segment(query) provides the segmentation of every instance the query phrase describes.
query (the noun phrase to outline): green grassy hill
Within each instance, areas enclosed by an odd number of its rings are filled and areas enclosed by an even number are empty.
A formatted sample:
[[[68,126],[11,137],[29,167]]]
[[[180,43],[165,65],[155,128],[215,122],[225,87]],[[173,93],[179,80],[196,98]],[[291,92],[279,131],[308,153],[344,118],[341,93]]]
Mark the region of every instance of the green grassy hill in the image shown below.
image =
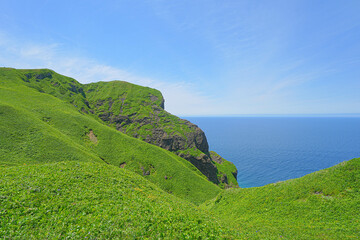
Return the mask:
[[[107,239],[111,238],[126,239],[360,239],[360,159],[354,159],[300,178],[272,184],[263,187],[243,189],[233,188],[224,190],[211,182],[190,162],[167,150],[122,133],[116,129],[116,124],[103,122],[101,110],[105,105],[101,100],[106,94],[118,96],[119,92],[113,93],[106,91],[119,91],[109,87],[119,82],[107,84],[100,92],[105,95],[97,98],[95,92],[102,83],[98,84],[92,94],[76,81],[48,70],[20,70],[0,68],[0,239]],[[216,167],[219,180],[226,177],[226,182],[220,181],[220,187],[236,186],[236,167],[212,151],[211,158]],[[154,91],[152,102],[161,109],[161,100]],[[108,104],[114,100],[107,100],[107,109],[112,107]],[[199,154],[194,148],[193,155]]]
[[[65,162],[28,166],[0,167],[0,239],[165,239],[235,239],[239,237],[238,232],[225,227],[220,221],[200,210],[192,204],[175,197],[163,191],[155,185],[130,171],[109,165],[91,162],[78,162],[69,161]]]
[[[216,165],[212,159],[209,152],[209,148],[205,134],[198,126],[165,111],[164,106],[164,100],[162,95],[158,90],[121,81],[114,81],[110,82],[100,82],[82,85],[86,96],[86,107],[81,108],[82,112],[90,113],[108,125],[130,136],[138,138],[144,141],[161,147],[176,154],[192,163],[196,167],[211,181],[219,185],[227,184],[229,182],[220,182],[221,177]]]
[[[220,191],[219,187],[208,181],[192,164],[172,153],[161,148],[128,136],[105,125],[76,109],[72,104],[23,84],[22,73],[13,69],[1,69],[0,76],[0,165],[13,165],[39,163],[47,163],[57,161],[70,161],[68,160],[102,162],[131,170],[153,182],[168,192],[198,204],[217,195]]]
[[[228,221],[228,223],[246,232],[248,237],[252,239],[360,239],[360,158],[344,162],[336,166],[313,173],[300,178],[272,184],[262,187],[243,189],[229,189],[224,191],[214,199],[205,203],[202,207],[212,212],[215,216]]]
[[[197,168],[211,181],[222,186],[233,184],[228,184],[225,172],[219,173],[217,166],[211,158],[208,148],[206,137],[202,130],[195,125],[185,120],[179,118],[169,113],[164,110],[164,100],[161,93],[158,90],[121,81],[103,82],[93,83],[84,85],[71,78],[59,74],[49,69],[20,69],[0,68],[0,74],[4,84],[8,86],[11,83],[13,87],[25,86],[33,89],[38,92],[51,95],[68,103],[80,112],[96,120],[128,135],[142,140],[170,151],[187,160]],[[223,182],[218,180],[223,178]]]

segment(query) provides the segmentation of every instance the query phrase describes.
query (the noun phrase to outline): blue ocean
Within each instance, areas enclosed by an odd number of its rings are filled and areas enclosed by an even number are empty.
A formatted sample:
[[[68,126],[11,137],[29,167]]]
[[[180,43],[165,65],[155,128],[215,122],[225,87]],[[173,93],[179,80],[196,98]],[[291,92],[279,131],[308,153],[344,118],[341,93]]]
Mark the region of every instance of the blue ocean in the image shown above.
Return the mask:
[[[360,117],[186,117],[186,119],[196,124],[205,132],[211,150],[216,151],[224,158],[234,163],[238,170],[238,181],[241,188],[262,186],[267,184],[303,176],[318,170],[333,166],[345,160],[360,157]]]

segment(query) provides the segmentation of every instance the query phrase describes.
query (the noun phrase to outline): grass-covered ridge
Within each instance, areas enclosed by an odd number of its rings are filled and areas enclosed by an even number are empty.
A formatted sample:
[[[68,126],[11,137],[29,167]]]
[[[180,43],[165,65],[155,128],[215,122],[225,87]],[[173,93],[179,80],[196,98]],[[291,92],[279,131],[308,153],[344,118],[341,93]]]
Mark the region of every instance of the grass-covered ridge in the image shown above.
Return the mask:
[[[20,70],[0,68],[0,237],[7,239],[77,239],[81,238],[104,239],[164,238],[169,239],[358,239],[360,235],[360,159],[354,159],[335,166],[300,178],[272,184],[262,187],[245,189],[235,188],[223,190],[218,186],[208,181],[202,173],[186,160],[169,151],[124,134],[100,119],[92,106],[97,104],[101,107],[111,108],[111,100],[91,103],[88,90],[74,80],[60,75],[50,70]],[[214,152],[210,152],[212,160],[217,167],[219,179],[226,178],[228,183],[219,185],[226,188],[230,184],[236,185],[236,169],[234,165],[222,158]],[[120,91],[107,86],[127,83],[112,82],[105,85],[99,93],[115,97]],[[200,156],[205,153],[194,147],[178,151],[179,155]],[[149,105],[161,108],[161,103],[155,92],[148,98],[153,102]],[[129,88],[140,89],[136,86],[128,84]]]
[[[121,81],[101,82],[86,84],[81,84],[74,79],[59,74],[49,69],[22,69],[0,68],[0,75],[5,85],[19,86],[22,85],[33,89],[38,92],[51,95],[70,104],[80,112],[96,120],[128,135],[137,138],[175,153],[182,158],[186,159],[196,167],[211,181],[222,186],[223,182],[219,181],[217,168],[215,163],[211,159],[205,134],[202,130],[195,125],[185,120],[179,118],[169,113],[164,110],[164,100],[162,95],[158,90]]]
[[[184,123],[185,121],[164,111],[164,100],[162,94],[158,90],[129,83],[122,81],[113,81],[111,82],[99,82],[87,84],[84,85],[84,90],[86,93],[87,99],[95,115],[97,116],[101,115],[101,117],[113,126],[132,136],[139,136],[142,140],[146,140],[147,136],[152,134],[151,130],[157,127],[161,127],[169,134],[178,134],[185,138],[186,137],[185,133],[193,131],[193,129],[187,127]],[[115,119],[119,115],[127,117],[124,119]]]
[[[0,165],[12,165],[33,164],[72,160],[83,161],[102,162],[131,170],[156,184],[166,191],[195,203],[200,203],[215,196],[219,193],[220,189],[209,181],[190,163],[172,153],[158,147],[128,136],[105,125],[80,111],[71,104],[53,96],[23,84],[21,72],[11,69],[0,69]],[[90,132],[97,138],[96,142],[91,141]]]
[[[199,169],[209,180],[217,184],[222,185],[218,178],[218,171],[210,156],[209,149],[206,137],[202,130],[195,125],[186,120],[182,119],[167,112],[164,108],[164,100],[162,95],[158,90],[121,81],[113,81],[111,82],[99,82],[83,85],[86,96],[87,105],[89,106],[89,110],[83,109],[83,111],[92,113],[95,117],[100,119],[108,125],[128,135],[158,146],[175,153],[182,158],[186,159]]]
[[[85,163],[69,161],[49,164],[13,167],[0,167],[0,236],[5,239],[165,239],[233,239],[238,238],[238,232],[228,228],[218,220],[202,211],[192,204],[175,197],[163,191],[155,185],[130,171],[112,166],[99,163]]]
[[[360,157],[340,164],[299,178],[267,185],[262,187],[243,189],[229,189],[224,191],[214,199],[204,204],[204,209],[210,210],[213,214],[246,231],[250,238],[265,239],[358,239],[360,235]]]

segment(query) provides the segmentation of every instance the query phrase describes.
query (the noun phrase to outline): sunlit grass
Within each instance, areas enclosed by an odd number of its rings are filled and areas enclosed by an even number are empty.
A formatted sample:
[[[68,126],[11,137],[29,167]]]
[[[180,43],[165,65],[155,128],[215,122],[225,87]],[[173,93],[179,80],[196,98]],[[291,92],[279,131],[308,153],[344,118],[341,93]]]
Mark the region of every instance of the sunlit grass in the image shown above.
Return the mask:
[[[272,184],[257,188],[223,190],[210,182],[190,163],[170,152],[126,135],[105,124],[81,109],[88,105],[82,97],[84,93],[77,82],[48,70],[20,70],[1,68],[0,73],[0,237],[7,239],[132,239],[137,238],[160,239],[358,239],[360,235],[360,159],[354,159],[324,170],[313,173],[301,178]],[[225,173],[230,183],[237,183],[232,174],[236,169],[233,164],[226,161],[217,165],[220,175]],[[195,149],[188,149],[189,153],[196,155],[202,153]],[[43,79],[57,87],[56,91],[48,84],[41,83]],[[110,88],[100,94],[113,94]]]

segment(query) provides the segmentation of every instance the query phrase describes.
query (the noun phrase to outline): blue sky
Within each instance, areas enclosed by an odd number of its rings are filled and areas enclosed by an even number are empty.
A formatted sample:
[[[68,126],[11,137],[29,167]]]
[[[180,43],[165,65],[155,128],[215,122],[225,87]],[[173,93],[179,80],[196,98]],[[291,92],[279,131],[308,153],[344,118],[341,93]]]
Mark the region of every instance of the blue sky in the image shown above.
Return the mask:
[[[138,1],[50,1],[0,0],[0,66],[20,68],[50,68],[62,74],[73,77],[83,83],[98,81],[123,80],[160,89],[166,100],[165,108],[170,112],[181,115],[290,114],[360,113],[360,1],[319,1],[313,0],[290,1],[245,1],[235,0],[215,1],[211,0],[183,1],[150,0]]]

